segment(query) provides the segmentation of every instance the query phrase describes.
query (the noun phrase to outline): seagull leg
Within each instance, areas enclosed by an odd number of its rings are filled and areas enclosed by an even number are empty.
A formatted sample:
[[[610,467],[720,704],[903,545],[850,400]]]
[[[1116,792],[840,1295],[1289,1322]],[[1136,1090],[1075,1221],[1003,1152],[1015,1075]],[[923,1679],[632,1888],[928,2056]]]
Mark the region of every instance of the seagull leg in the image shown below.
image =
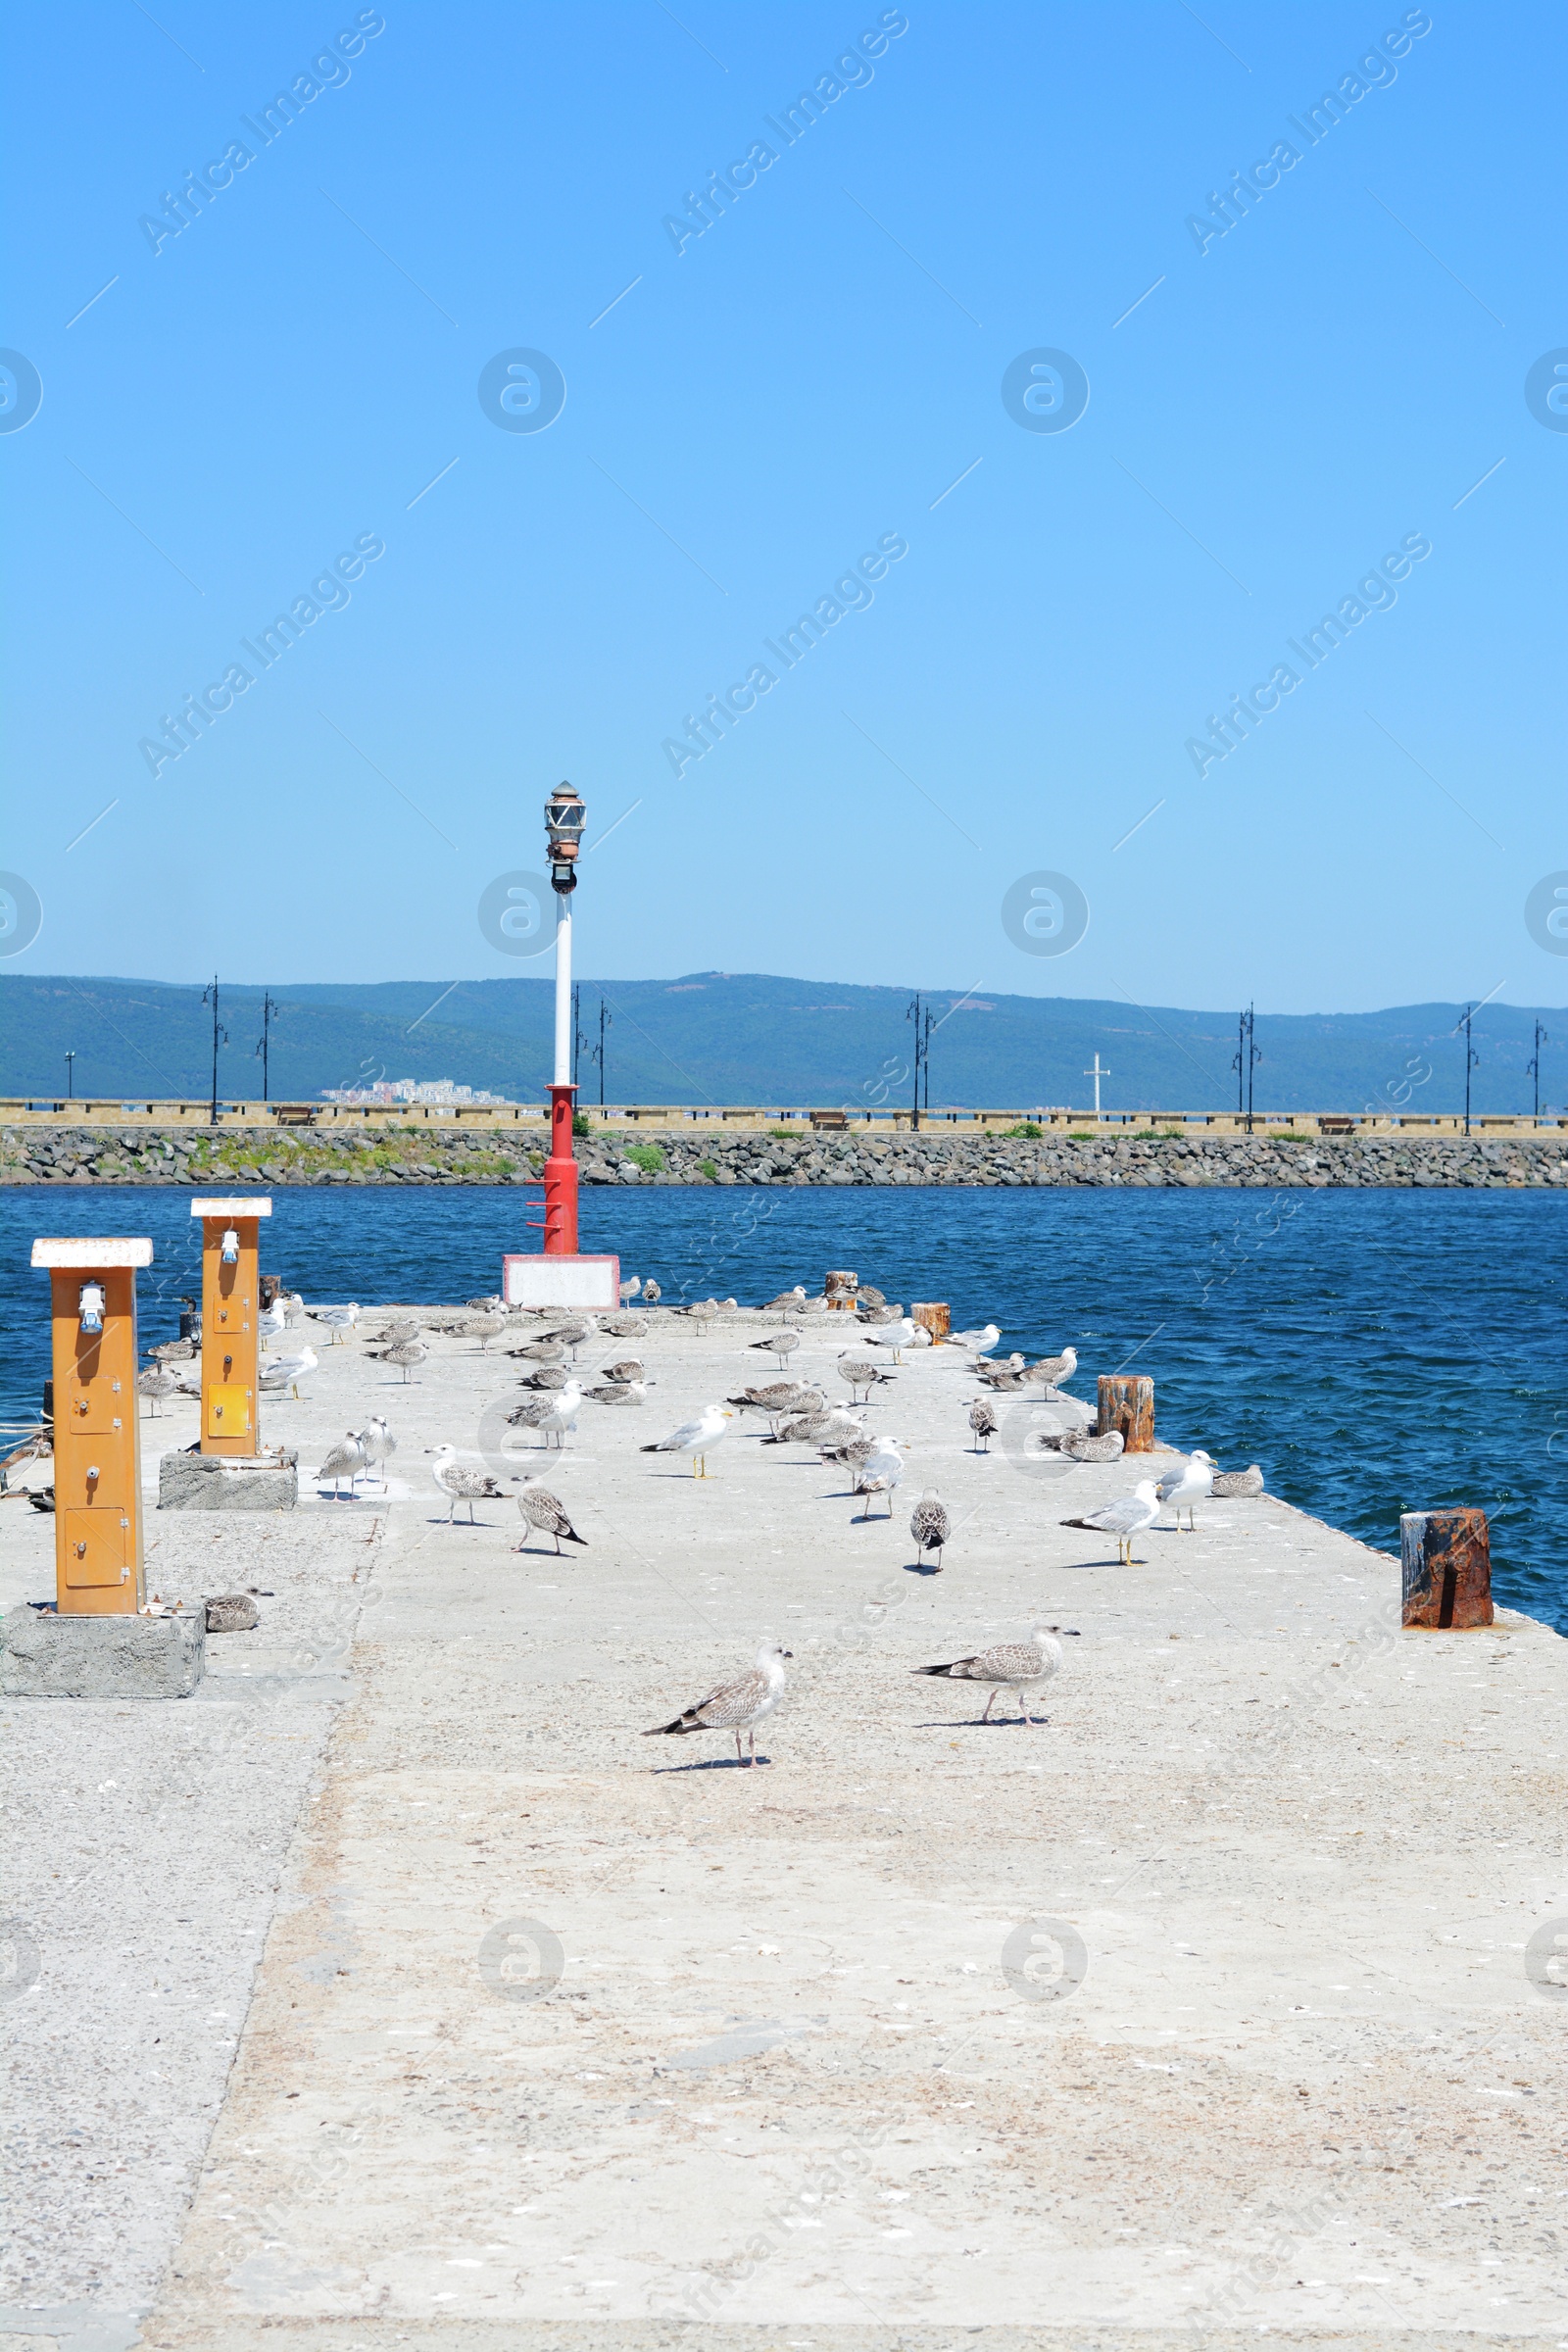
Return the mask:
[[[738,1764],[744,1764],[744,1759],[740,1729],[736,1727],[734,1734]]]
[[[756,1746],[756,1733],[754,1725],[749,1732],[750,1753],[750,1765],[754,1769],[757,1761]]]
[[[994,1703],[997,1692],[994,1688],[988,1698],[981,1721],[986,1722],[990,1721],[992,1707]]]

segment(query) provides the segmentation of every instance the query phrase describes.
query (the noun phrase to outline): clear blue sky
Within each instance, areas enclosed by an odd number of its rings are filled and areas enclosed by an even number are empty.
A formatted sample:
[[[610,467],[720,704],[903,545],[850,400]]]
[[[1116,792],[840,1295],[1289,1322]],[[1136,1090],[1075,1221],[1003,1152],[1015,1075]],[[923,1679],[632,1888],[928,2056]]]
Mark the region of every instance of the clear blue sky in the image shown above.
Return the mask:
[[[8,514],[12,824],[4,857],[41,895],[44,929],[11,968],[274,981],[505,975],[474,915],[493,875],[538,865],[544,793],[569,776],[600,830],[640,803],[585,866],[578,963],[607,977],[721,968],[1302,1011],[1469,996],[1556,1004],[1568,966],[1528,935],[1526,894],[1568,860],[1562,752],[1565,433],[1531,415],[1526,373],[1568,337],[1559,252],[1564,20],[1548,7],[1158,5],[969,8],[879,5],[495,7],[104,1],[9,12],[11,275],[0,339],[39,370],[42,407],[0,444]],[[1070,875],[1092,911],[1071,955],[1026,956],[1002,926],[1007,886],[1037,869]],[[518,348],[547,354],[567,389],[546,430],[501,430],[478,398],[486,364]],[[1061,350],[1088,375],[1089,406],[1069,430],[1025,430],[1003,401],[1011,362]],[[385,548],[267,669],[243,647],[361,540]],[[908,549],[789,669],[765,646],[892,537]],[[1314,668],[1289,647],[1414,537],[1431,548]],[[255,678],[156,779],[140,744],[237,662]],[[760,664],[778,678],[678,780],[664,742]],[[1301,681],[1201,775],[1187,742],[1285,663]],[[777,156],[680,248],[664,218],[762,142]],[[209,163],[226,182],[176,235],[140,225]],[[1201,244],[1189,220],[1256,164],[1248,213]],[[264,145],[261,109],[304,75],[323,86]],[[1306,109],[1350,76],[1362,91],[1311,144]],[[786,145],[782,110],[826,77],[817,120]]]

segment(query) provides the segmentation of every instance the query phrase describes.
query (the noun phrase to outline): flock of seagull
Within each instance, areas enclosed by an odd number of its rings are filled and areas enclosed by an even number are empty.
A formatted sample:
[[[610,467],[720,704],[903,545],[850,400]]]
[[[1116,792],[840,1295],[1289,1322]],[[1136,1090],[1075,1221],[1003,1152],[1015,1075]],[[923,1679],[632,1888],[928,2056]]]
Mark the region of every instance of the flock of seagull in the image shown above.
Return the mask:
[[[850,1398],[829,1400],[819,1384],[787,1377],[806,1323],[830,1311],[799,1286],[765,1303],[780,1325],[749,1346],[776,1358],[779,1378],[746,1384],[639,1448],[688,1461],[698,1480],[741,1414],[766,1422],[765,1445],[812,1444],[822,1461],[845,1468],[864,1521],[880,1498],[890,1521],[906,1466],[906,1441],[869,1431],[860,1411],[896,1375],[906,1353],[936,1348],[962,1349],[981,1392],[966,1406],[974,1451],[984,1453],[999,1426],[995,1397],[1028,1393],[1057,1400],[1079,1362],[1072,1347],[1030,1363],[1020,1352],[1000,1358],[997,1324],[939,1335],[866,1285],[857,1293],[854,1343],[840,1351],[835,1369]],[[655,1385],[640,1353],[622,1352],[584,1379],[577,1372],[579,1353],[591,1340],[641,1341],[651,1326],[630,1308],[637,1298],[657,1305],[660,1286],[635,1280],[620,1285],[620,1314],[547,1317],[542,1310],[509,1309],[498,1296],[470,1299],[462,1312],[401,1317],[368,1338],[368,1353],[412,1379],[431,1352],[429,1334],[474,1341],[486,1355],[496,1342],[529,1332],[503,1352],[516,1365],[523,1396],[504,1417],[544,1450],[564,1448],[585,1404],[619,1409],[644,1407]],[[1216,1491],[1217,1467],[1207,1451],[1197,1447],[1158,1478],[1140,1479],[1127,1495],[1059,1523],[1115,1537],[1120,1565],[1135,1565],[1134,1544],[1168,1509],[1196,1529],[1195,1506]],[[740,1762],[744,1732],[756,1762],[756,1731],[784,1695],[787,1651],[769,1643],[748,1670],[645,1736],[731,1730]],[[1001,1690],[1014,1691],[1024,1725],[1035,1723],[1027,1698],[1059,1668],[1062,1638],[1077,1629],[1039,1625],[1026,1639],[913,1671],[924,1675],[990,1685],[984,1721]],[[372,1477],[387,1492],[387,1464],[398,1444],[384,1416],[375,1414],[329,1448],[315,1476],[339,1498]],[[477,1503],[508,1500],[506,1486],[446,1443],[425,1449],[451,1524],[463,1504],[472,1525]],[[561,1557],[563,1544],[587,1546],[560,1496],[533,1474],[507,1482],[524,1525],[520,1552],[542,1536]],[[359,1304],[307,1307],[298,1294],[285,1294],[262,1313],[265,1336],[275,1341],[308,1317],[338,1343],[357,1329]],[[200,1353],[199,1336],[148,1349],[154,1363],[137,1381],[156,1412],[166,1396],[201,1391],[181,1366]],[[936,1490],[926,1489],[908,1522],[919,1567],[941,1572],[954,1530],[951,1512]],[[1121,1433],[1070,1428],[1040,1440],[1075,1462],[1109,1462],[1124,1450]],[[294,1394],[320,1359],[306,1344],[263,1362],[262,1388]],[[1256,1466],[1219,1481],[1220,1493],[1260,1494],[1263,1478]],[[673,1311],[706,1323],[735,1301],[708,1299]]]

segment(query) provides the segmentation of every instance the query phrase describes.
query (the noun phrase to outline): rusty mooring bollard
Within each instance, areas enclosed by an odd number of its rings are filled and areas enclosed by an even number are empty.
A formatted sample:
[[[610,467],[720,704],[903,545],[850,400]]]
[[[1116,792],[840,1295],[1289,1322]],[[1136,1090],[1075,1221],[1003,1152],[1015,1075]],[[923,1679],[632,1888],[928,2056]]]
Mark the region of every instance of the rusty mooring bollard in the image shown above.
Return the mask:
[[[829,1308],[841,1311],[854,1311],[858,1288],[858,1274],[852,1270],[829,1270],[824,1277],[824,1293]]]
[[[1097,1436],[1118,1431],[1122,1435],[1126,1454],[1154,1450],[1154,1392],[1152,1379],[1147,1376],[1100,1375],[1098,1383],[1098,1407]]]
[[[934,1344],[939,1344],[946,1339],[951,1329],[951,1309],[948,1302],[930,1301],[913,1301],[909,1310],[911,1319],[929,1330]]]
[[[1477,1507],[1401,1513],[1402,1624],[1408,1628],[1460,1630],[1491,1625],[1494,1621],[1490,1583],[1490,1541],[1487,1514]]]

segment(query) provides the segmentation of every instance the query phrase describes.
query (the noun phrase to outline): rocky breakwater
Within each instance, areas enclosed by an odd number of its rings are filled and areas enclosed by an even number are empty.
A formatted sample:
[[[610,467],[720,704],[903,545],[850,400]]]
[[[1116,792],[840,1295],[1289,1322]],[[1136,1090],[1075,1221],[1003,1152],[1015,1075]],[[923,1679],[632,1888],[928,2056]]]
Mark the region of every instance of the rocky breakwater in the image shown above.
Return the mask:
[[[1111,1132],[1079,1136],[968,1136],[951,1131],[897,1135],[799,1135],[707,1132],[695,1121],[689,1132],[594,1131],[576,1142],[584,1185],[1059,1186],[1279,1188],[1391,1187],[1568,1189],[1568,1131],[1499,1139],[1417,1133],[1340,1138]],[[531,1183],[538,1179],[545,1145],[503,1130],[296,1133],[269,1129],[14,1128],[0,1129],[0,1182],[11,1184],[252,1185]]]

